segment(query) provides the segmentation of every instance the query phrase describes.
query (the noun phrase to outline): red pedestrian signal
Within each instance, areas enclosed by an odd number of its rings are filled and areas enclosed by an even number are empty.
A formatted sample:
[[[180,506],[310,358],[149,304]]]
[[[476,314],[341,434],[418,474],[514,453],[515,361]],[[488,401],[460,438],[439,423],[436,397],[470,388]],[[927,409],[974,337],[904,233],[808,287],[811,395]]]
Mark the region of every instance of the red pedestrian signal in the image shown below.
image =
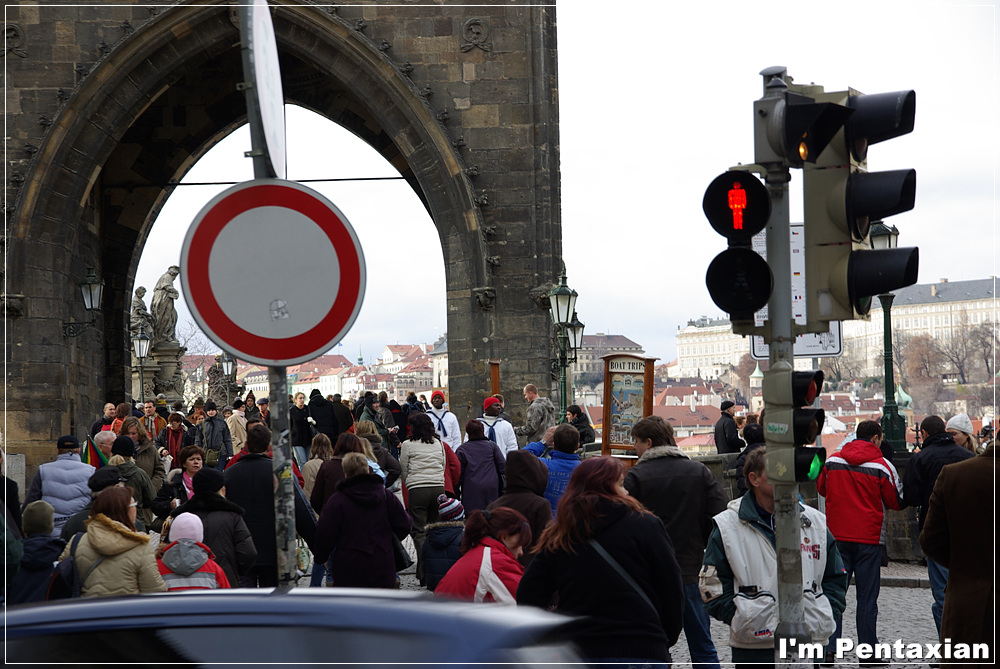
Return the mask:
[[[729,240],[729,248],[718,255],[709,266],[706,276],[706,285],[715,304],[728,313],[733,321],[751,320],[755,311],[767,304],[773,287],[773,277],[766,261],[751,248],[752,237],[766,227],[771,215],[771,200],[767,189],[757,177],[747,171],[733,170],[716,177],[706,190],[703,200],[703,211],[715,230]]]
[[[703,201],[703,211],[715,230],[737,245],[748,246],[751,237],[765,228],[770,217],[771,205],[770,197],[766,187],[758,178],[749,172],[733,170],[716,177],[706,190]]]
[[[733,187],[729,192],[729,207],[733,213],[733,230],[743,230],[743,211],[747,205],[746,191],[742,189],[742,187],[738,181],[733,183]]]

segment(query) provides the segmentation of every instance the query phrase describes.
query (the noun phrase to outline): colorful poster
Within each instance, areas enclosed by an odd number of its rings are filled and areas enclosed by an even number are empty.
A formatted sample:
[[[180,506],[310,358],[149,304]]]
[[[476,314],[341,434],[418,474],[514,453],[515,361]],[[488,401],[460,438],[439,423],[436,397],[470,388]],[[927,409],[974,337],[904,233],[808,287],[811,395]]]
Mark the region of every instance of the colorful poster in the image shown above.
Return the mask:
[[[631,429],[643,416],[644,398],[644,376],[642,371],[636,374],[615,373],[611,374],[611,398],[609,444],[635,446],[631,434]]]

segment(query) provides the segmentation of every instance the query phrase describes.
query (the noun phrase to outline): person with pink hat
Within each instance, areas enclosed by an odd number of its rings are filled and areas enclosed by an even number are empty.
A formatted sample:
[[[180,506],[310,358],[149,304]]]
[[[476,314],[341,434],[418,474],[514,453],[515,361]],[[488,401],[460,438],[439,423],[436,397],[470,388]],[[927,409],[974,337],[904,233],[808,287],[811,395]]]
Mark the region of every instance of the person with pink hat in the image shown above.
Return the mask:
[[[216,562],[210,548],[202,543],[204,536],[203,522],[199,516],[193,513],[184,512],[172,519],[165,531],[170,543],[157,550],[157,564],[161,578],[169,591],[230,588],[231,586],[224,571]]]

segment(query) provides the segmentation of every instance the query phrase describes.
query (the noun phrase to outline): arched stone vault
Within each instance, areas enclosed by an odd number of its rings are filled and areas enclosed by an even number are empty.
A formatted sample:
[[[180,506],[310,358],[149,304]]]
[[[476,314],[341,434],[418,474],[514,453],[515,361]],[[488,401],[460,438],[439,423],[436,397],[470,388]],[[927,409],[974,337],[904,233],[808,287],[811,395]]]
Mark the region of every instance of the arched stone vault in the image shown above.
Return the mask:
[[[29,462],[47,460],[53,439],[69,431],[82,437],[104,401],[123,399],[128,375],[128,308],[135,272],[145,239],[172,187],[203,154],[245,120],[238,33],[231,7],[179,5],[150,10],[144,7],[17,7],[10,19],[21,35],[25,57],[7,49],[9,129],[5,288],[8,378],[5,384],[8,446],[29,454]],[[533,297],[557,278],[561,244],[558,199],[558,138],[553,9],[506,4],[487,7],[342,7],[336,12],[289,1],[272,9],[286,100],[310,109],[353,131],[396,167],[424,202],[441,238],[446,270],[451,404],[461,418],[476,415],[489,386],[488,359],[502,359],[503,390],[516,420],[523,411],[519,389],[527,381],[545,385],[549,378],[550,320]],[[86,320],[77,287],[91,265],[107,283],[98,328],[74,339],[63,339],[61,323]],[[100,57],[88,65],[87,48]]]

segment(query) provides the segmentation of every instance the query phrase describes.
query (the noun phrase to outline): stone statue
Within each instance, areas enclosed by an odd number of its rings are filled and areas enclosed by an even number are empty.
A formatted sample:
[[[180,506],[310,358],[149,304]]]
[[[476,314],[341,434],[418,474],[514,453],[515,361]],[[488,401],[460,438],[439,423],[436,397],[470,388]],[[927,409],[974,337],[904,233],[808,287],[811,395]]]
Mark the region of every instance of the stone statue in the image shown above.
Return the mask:
[[[174,287],[173,283],[180,271],[178,266],[172,266],[160,277],[155,286],[151,305],[154,319],[154,327],[153,342],[163,342],[176,343],[175,329],[178,317],[173,301],[179,298],[179,291]]]
[[[143,298],[146,293],[145,287],[139,286],[136,290],[131,306],[130,323],[130,332],[134,335],[139,332],[140,326],[144,328],[146,335],[152,337],[154,330],[154,320],[152,315],[147,309]]]

